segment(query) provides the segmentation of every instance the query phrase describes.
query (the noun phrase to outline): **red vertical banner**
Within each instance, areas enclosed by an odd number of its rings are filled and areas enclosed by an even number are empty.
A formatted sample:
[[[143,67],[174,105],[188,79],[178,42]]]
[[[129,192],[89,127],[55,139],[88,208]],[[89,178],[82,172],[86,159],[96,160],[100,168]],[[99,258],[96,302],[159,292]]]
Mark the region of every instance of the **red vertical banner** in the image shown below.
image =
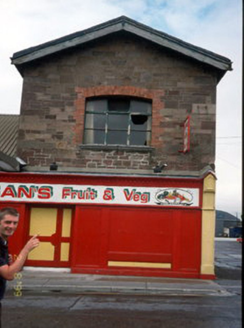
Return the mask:
[[[186,120],[184,122],[184,126],[183,124],[184,129],[183,142],[183,153],[189,152],[190,148],[190,116],[187,116]]]

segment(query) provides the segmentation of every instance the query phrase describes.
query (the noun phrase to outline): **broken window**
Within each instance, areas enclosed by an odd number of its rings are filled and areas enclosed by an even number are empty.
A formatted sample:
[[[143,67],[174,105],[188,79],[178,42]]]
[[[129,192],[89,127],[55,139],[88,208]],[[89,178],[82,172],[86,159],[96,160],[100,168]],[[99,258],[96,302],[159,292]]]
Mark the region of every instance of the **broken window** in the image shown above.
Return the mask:
[[[84,141],[85,144],[121,145],[132,145],[149,146],[151,137],[151,110],[152,106],[151,101],[147,101],[135,98],[121,97],[110,97],[108,98],[91,98],[86,101],[86,114],[85,118]]]

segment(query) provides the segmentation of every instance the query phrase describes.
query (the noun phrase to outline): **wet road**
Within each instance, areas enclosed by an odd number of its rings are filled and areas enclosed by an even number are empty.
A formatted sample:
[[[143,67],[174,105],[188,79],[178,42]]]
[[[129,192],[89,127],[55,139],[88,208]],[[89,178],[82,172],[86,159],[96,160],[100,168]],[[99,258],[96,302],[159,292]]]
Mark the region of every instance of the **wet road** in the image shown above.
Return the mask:
[[[70,295],[25,295],[20,301],[15,298],[9,299],[11,306],[4,307],[3,323],[3,327],[9,328],[16,327],[50,328],[59,327],[71,328],[80,327],[93,328],[91,327],[120,328],[137,327],[144,328],[174,327],[201,328],[220,328],[236,328],[241,327],[241,297],[237,295],[222,297],[172,297],[166,296],[162,297],[148,296],[96,295],[78,295],[74,296]]]
[[[226,288],[229,294],[222,296],[166,296],[144,295],[88,294],[72,295],[56,293],[43,293],[35,294],[26,292],[20,297],[16,297],[9,293],[3,303],[3,328],[29,327],[38,328],[52,328],[59,327],[71,328],[82,327],[91,328],[95,327],[112,328],[185,328],[238,328],[242,327],[241,298],[241,245],[234,242],[218,242],[216,246],[217,282]]]

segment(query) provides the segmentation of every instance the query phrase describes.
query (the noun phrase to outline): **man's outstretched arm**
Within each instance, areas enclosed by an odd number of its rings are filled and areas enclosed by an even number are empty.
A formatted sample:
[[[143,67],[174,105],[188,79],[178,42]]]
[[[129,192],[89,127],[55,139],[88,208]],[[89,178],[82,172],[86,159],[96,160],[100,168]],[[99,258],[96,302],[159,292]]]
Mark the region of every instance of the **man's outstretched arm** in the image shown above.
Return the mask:
[[[39,240],[37,237],[37,235],[34,235],[27,243],[21,251],[17,258],[16,259],[12,264],[8,265],[7,264],[2,266],[0,266],[0,276],[7,280],[12,280],[14,279],[14,275],[21,270],[25,262],[30,251],[37,247],[39,244]]]

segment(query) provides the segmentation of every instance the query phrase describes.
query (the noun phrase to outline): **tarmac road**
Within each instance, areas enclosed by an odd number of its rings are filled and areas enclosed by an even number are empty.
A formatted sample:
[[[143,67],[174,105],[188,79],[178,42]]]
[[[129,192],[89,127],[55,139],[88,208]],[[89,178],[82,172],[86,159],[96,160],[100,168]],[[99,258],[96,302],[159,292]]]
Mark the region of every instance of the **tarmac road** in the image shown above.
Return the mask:
[[[215,242],[215,273],[219,281],[219,279],[242,280],[242,266],[243,265],[242,258],[242,254],[243,244],[236,242],[236,239],[218,238]]]
[[[234,241],[216,240],[216,266],[217,280],[209,281],[170,279],[159,282],[148,278],[147,284],[143,283],[145,278],[121,277],[119,284],[122,288],[117,291],[106,292],[98,291],[94,288],[91,292],[76,292],[70,293],[66,290],[42,288],[44,286],[48,287],[48,282],[55,282],[55,276],[43,283],[45,272],[38,276],[38,283],[42,282],[41,288],[25,290],[21,297],[15,297],[11,288],[9,290],[3,303],[3,328],[29,327],[38,328],[53,328],[58,327],[73,328],[80,327],[91,328],[95,327],[112,328],[176,328],[180,327],[195,328],[237,328],[242,327],[241,294],[242,245]],[[99,286],[102,281],[106,285],[108,281],[114,286],[116,277],[111,277],[110,281],[102,278],[98,279],[87,276],[86,280],[94,283],[94,287]],[[146,286],[151,283],[162,290],[158,294],[149,289],[143,289],[144,293],[139,289],[130,289],[131,285]]]
[[[241,296],[218,297],[204,296],[188,296],[180,297],[176,296],[114,295],[49,295],[26,295],[20,300],[12,300],[11,306],[4,307],[3,328],[29,327],[38,328],[54,328],[58,327],[71,328],[81,327],[88,328],[98,327],[109,328],[175,328],[179,327],[196,328],[238,328],[242,327],[241,320]]]

